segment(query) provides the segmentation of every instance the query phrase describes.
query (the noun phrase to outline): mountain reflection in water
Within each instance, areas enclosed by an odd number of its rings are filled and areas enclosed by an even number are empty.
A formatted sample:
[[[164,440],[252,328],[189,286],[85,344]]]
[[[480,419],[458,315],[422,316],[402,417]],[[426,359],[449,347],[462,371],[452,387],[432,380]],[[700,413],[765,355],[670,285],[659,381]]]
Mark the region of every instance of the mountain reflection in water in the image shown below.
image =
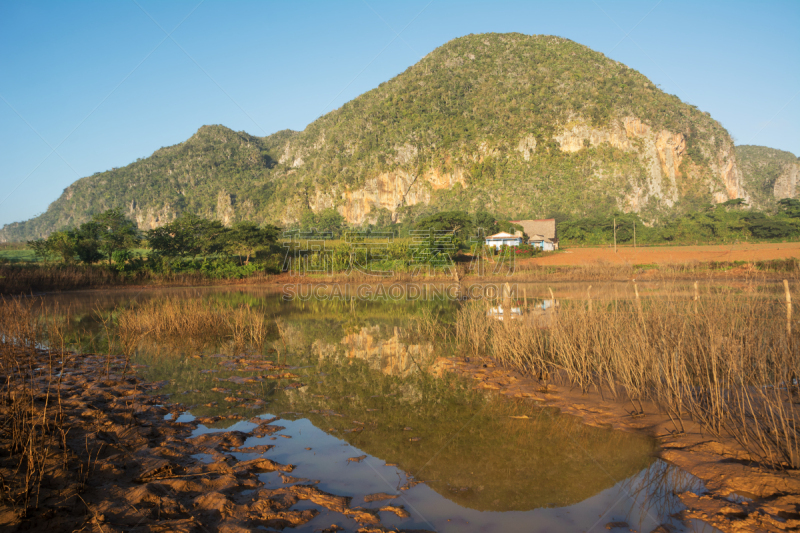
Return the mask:
[[[278,294],[247,290],[189,289],[169,293],[187,298],[206,298],[222,305],[247,305],[280,322],[261,352],[237,353],[229,339],[141,339],[133,359],[144,378],[165,384],[159,392],[189,408],[184,417],[206,417],[200,431],[236,429],[254,416],[280,415],[291,439],[262,442],[277,445],[264,456],[298,465],[297,476],[320,480],[320,488],[339,495],[352,496],[356,506],[367,493],[396,491],[412,516],[408,519],[385,518],[384,525],[455,531],[520,531],[586,528],[620,519],[647,532],[664,523],[680,524],[670,516],[682,508],[674,492],[696,487],[696,480],[654,458],[656,446],[653,440],[636,435],[586,426],[579,421],[526,401],[512,402],[473,390],[472,384],[447,373],[435,378],[437,359],[444,354],[419,332],[420,315],[451,321],[458,302],[284,302]],[[73,305],[69,320],[86,335],[102,338],[102,330],[93,314],[133,299],[132,294],[102,294],[96,307]],[[331,526],[324,513],[306,526],[318,529]],[[159,299],[161,291],[143,291],[136,299]],[[349,464],[346,457],[368,455],[363,463]],[[264,474],[267,484],[281,483],[276,475]],[[60,309],[68,309],[67,299],[62,297]],[[249,439],[246,446],[256,446],[256,439]]]

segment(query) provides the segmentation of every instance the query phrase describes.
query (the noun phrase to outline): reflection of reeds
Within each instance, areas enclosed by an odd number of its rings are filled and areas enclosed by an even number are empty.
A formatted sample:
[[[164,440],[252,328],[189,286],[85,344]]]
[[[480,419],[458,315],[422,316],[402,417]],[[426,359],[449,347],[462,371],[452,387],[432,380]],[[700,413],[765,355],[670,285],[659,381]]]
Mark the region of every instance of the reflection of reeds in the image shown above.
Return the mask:
[[[459,340],[469,345],[473,336],[488,329],[492,333],[484,351],[503,364],[535,377],[558,376],[584,391],[594,390],[633,402],[635,413],[642,410],[642,400],[654,401],[673,421],[677,431],[683,431],[683,419],[691,418],[713,434],[732,436],[756,459],[779,468],[800,466],[800,413],[797,406],[797,377],[800,373],[797,332],[787,338],[784,304],[764,292],[744,295],[732,292],[720,293],[699,302],[665,296],[633,301],[595,302],[591,310],[582,301],[562,306],[556,319],[546,328],[538,327],[534,319],[499,322],[477,314],[472,319],[471,330],[459,329]]]

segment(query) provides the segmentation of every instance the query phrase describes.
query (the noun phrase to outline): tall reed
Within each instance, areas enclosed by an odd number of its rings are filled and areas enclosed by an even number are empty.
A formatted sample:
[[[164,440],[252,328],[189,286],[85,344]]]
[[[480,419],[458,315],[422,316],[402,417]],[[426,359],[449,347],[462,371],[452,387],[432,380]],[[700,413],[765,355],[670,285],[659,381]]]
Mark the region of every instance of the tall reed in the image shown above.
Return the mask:
[[[49,472],[48,461],[60,450],[65,468],[69,460],[66,438],[67,430],[61,405],[61,377],[66,359],[61,352],[54,352],[56,345],[63,344],[63,318],[55,311],[47,311],[40,300],[29,298],[0,299],[0,421],[0,432],[10,458],[17,466],[10,478],[0,478],[0,501],[25,514],[29,508],[37,508],[40,489]],[[50,341],[54,349],[43,352],[40,348]]]
[[[138,339],[148,336],[158,339],[204,340],[211,338],[227,338],[231,340],[236,351],[242,351],[249,346],[262,350],[270,336],[274,336],[277,332],[273,321],[267,319],[264,313],[247,305],[232,306],[199,299],[166,298],[150,300],[144,303],[118,310],[116,318],[116,334],[122,339]]]
[[[557,315],[543,327],[541,319],[529,314],[523,319],[500,322],[484,315],[470,316],[469,327],[456,327],[458,340],[472,347],[483,346],[473,340],[480,332],[489,331],[484,353],[504,365],[540,379],[552,375],[585,392],[592,390],[633,404],[633,415],[643,412],[643,401],[653,402],[673,420],[676,431],[683,431],[684,420],[693,419],[713,435],[734,437],[755,459],[777,468],[800,467],[800,411],[798,407],[799,343],[797,328],[788,336],[785,305],[772,294],[761,289],[745,294],[722,288],[718,293],[695,302],[691,299],[664,297],[597,302],[590,306],[582,301],[563,302]],[[465,316],[473,311],[461,310]]]

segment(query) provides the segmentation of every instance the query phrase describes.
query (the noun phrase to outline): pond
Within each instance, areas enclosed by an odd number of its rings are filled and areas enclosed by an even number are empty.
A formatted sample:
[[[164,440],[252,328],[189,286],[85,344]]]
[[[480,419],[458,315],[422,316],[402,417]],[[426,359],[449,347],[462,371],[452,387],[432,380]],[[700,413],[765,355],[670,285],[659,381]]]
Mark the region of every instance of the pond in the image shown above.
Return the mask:
[[[390,502],[405,507],[409,517],[380,514],[385,527],[442,531],[605,531],[608,524],[626,522],[632,530],[649,532],[666,523],[677,531],[713,531],[700,522],[683,524],[672,515],[684,508],[675,493],[703,490],[699,480],[656,458],[657,445],[653,440],[628,433],[591,427],[528,400],[513,401],[489,396],[439,368],[438,357],[459,355],[433,346],[424,333],[426,322],[452,320],[459,303],[449,300],[368,300],[317,297],[287,301],[279,291],[254,288],[183,289],[96,291],[46,296],[46,305],[69,319],[68,345],[86,352],[103,353],[107,348],[107,324],[125,312],[155,313],[161,303],[200,302],[221,309],[244,309],[270,320],[258,343],[237,343],[233,335],[140,335],[130,349],[133,367],[144,378],[162,385],[158,392],[181,406],[170,416],[201,421],[195,433],[253,429],[252,419],[278,417],[283,430],[263,438],[249,437],[243,446],[273,445],[267,452],[233,454],[243,460],[263,456],[278,462],[296,465],[291,477],[279,472],[259,474],[268,488],[294,483],[313,483],[324,491],[353,498],[353,505],[379,507],[386,502],[364,500],[369,495],[382,492],[398,496]],[[335,524],[349,530],[358,529],[354,521],[319,507],[320,515],[297,530],[317,531]],[[547,294],[532,288],[526,292],[532,306],[547,310]],[[301,501],[295,509],[315,504]]]

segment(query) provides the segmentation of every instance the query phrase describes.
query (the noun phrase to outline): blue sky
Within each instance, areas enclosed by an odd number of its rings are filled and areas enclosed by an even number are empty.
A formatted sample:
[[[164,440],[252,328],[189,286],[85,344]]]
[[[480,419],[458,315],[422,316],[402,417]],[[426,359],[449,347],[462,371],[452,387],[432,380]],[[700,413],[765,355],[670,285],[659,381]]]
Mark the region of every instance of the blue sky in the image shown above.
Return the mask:
[[[251,2],[189,1],[2,2],[0,12],[0,224],[26,219],[44,211],[70,183],[84,176],[147,157],[158,148],[184,141],[203,124],[220,124],[260,136],[287,128],[299,130],[321,115],[398,74],[446,41],[469,33],[514,32],[557,35],[574,40],[642,72],[663,89],[708,112],[728,129],[738,144],[759,144],[800,153],[800,2],[675,1],[661,0],[622,2],[597,0],[552,2],[454,1]]]

